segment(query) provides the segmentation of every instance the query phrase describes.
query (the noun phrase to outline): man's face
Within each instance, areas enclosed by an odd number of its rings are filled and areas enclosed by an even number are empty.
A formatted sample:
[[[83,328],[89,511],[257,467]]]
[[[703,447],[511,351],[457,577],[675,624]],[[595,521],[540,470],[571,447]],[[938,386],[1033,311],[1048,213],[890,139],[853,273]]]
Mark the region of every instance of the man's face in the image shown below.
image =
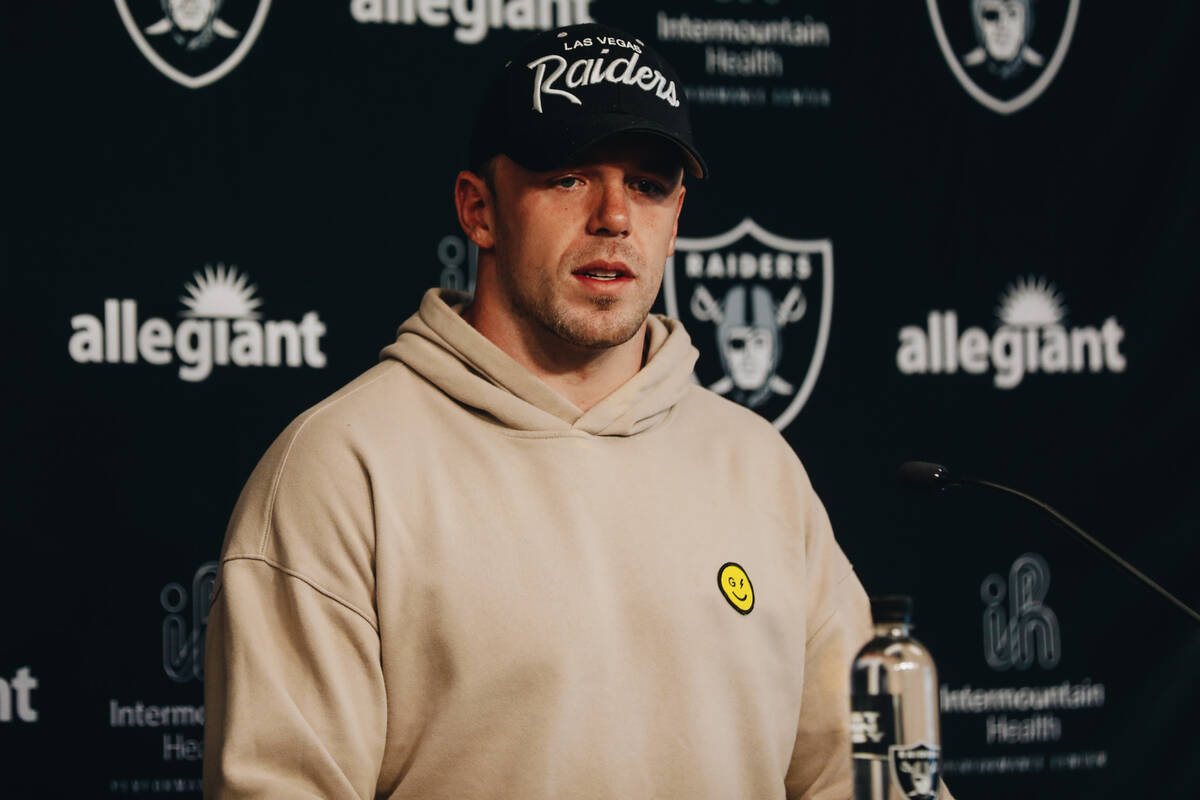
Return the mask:
[[[1024,43],[1026,22],[1026,5],[1018,0],[982,0],[979,6],[979,22],[984,38],[985,48],[993,59],[1000,62],[1008,62],[1017,57]]]
[[[660,286],[666,259],[673,251],[683,196],[681,156],[673,144],[648,134],[620,134],[584,151],[568,166],[547,172],[531,172],[502,155],[494,159],[495,239],[494,255],[503,305],[521,324],[537,326],[574,346],[595,349],[610,348],[626,342],[641,330]]]

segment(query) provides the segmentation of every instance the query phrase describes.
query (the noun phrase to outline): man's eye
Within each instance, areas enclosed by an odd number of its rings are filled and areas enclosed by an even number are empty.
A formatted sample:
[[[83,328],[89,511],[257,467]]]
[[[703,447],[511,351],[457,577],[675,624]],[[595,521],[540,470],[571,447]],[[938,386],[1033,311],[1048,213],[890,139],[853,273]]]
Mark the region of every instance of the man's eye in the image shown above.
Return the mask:
[[[574,176],[565,176],[554,179],[553,184],[556,186],[564,188],[572,188],[580,183],[580,180]]]
[[[634,182],[634,188],[641,193],[653,196],[661,196],[665,194],[665,189],[661,184],[655,181],[646,179],[639,179]]]

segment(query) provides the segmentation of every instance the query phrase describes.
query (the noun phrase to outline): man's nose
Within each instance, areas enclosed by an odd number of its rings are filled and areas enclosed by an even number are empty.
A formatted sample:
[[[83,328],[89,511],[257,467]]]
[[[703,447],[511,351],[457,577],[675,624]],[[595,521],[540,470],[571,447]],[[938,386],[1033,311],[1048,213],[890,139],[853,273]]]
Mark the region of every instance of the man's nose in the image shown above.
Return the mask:
[[[598,187],[598,196],[588,226],[588,232],[594,235],[625,237],[630,233],[629,200],[623,181],[607,180]]]

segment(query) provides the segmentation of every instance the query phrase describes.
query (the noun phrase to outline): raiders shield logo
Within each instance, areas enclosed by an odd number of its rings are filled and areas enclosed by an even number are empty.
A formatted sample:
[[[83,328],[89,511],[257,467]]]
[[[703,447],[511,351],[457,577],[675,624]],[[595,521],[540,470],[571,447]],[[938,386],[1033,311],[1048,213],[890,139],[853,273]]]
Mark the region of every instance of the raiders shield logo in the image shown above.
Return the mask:
[[[1051,83],[1065,58],[1076,24],[1080,0],[926,0],[934,31],[942,52],[954,75],[972,97],[986,107],[1000,114],[1010,114],[1032,103]]]
[[[905,797],[915,800],[936,800],[940,775],[940,748],[919,743],[914,745],[894,745],[889,748],[889,763],[893,781],[901,790]]]
[[[116,6],[126,28],[143,55],[163,74],[187,88],[199,88],[214,82],[227,74],[240,63],[258,36],[270,6],[270,0],[115,0]]]
[[[710,389],[762,414],[780,431],[796,417],[813,390],[822,365],[829,334],[832,308],[832,245],[830,240],[794,240],[771,234],[747,218],[729,232],[708,238],[677,238],[675,254],[667,261],[663,287],[667,314],[684,322],[701,354],[696,366],[696,380]]]

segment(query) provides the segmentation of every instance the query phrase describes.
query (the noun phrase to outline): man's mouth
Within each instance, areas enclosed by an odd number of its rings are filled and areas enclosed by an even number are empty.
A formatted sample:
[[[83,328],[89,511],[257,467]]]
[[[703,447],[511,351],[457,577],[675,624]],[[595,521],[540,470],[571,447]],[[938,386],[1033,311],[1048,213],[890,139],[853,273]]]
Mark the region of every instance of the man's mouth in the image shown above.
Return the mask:
[[[633,273],[622,264],[616,263],[594,262],[574,271],[575,275],[595,280],[608,282],[633,278]]]

